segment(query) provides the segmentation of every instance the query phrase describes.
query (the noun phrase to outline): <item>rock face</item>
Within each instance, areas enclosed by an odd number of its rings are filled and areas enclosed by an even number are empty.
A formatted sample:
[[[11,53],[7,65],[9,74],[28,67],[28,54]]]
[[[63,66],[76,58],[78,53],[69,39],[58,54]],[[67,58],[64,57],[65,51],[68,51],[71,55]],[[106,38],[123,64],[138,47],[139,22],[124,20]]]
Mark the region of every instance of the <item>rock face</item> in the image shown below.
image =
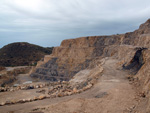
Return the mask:
[[[140,26],[139,29],[133,32],[128,33],[120,35],[104,36],[97,36],[83,37],[75,39],[64,40],[59,47],[55,47],[53,50],[52,55],[49,56],[44,58],[44,60],[39,62],[37,67],[35,71],[30,76],[35,77],[48,80],[55,81],[69,80],[71,78],[78,72],[89,67],[90,69],[90,62],[98,58],[107,57],[117,57],[123,60],[122,62],[125,63],[125,61],[130,59],[129,55],[127,56],[126,53],[127,52],[134,55],[137,51],[135,48],[137,47],[135,46],[141,47],[148,48],[150,39],[149,40],[150,24],[150,20],[148,20],[148,21]],[[125,58],[123,59],[121,58],[123,57]],[[142,39],[142,44],[141,42]]]
[[[145,106],[145,111],[143,112],[148,113],[150,112],[150,69],[149,71],[150,67],[150,50],[148,49],[142,52],[143,60],[143,64],[142,66],[134,77],[134,78],[136,81],[139,87],[140,85],[140,88],[139,89],[143,95],[143,96],[141,97],[146,98],[147,102],[144,106]],[[142,105],[143,107],[143,104]]]
[[[81,70],[85,69],[88,67],[89,67],[91,61],[99,57],[102,57],[103,55],[103,51],[105,51],[105,47],[112,45],[120,45],[120,35],[118,36],[104,36],[86,37],[79,38],[77,39],[65,40],[62,42],[60,47],[58,47],[54,48],[54,49],[51,56],[50,57],[49,61],[43,64],[40,62],[42,65],[36,69],[34,73],[31,74],[32,77],[36,77],[48,80],[55,81],[59,81],[68,80],[72,78],[75,74]]]

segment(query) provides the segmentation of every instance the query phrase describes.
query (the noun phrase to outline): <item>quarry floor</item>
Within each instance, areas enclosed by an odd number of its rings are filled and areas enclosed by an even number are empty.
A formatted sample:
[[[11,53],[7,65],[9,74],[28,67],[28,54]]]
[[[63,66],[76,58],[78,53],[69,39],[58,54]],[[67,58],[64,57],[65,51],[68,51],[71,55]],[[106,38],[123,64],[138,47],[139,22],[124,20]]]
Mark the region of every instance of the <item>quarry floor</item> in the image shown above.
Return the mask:
[[[21,104],[9,105],[4,106],[0,106],[0,113],[129,113],[133,112],[134,113],[134,109],[138,101],[136,98],[136,92],[133,86],[132,86],[127,78],[128,73],[120,69],[118,69],[117,65],[116,65],[118,61],[114,59],[110,58],[108,58],[103,65],[104,70],[103,74],[99,78],[96,84],[90,89],[86,91],[79,94],[75,94],[70,96],[60,97],[55,98],[51,99],[47,99],[30,102]],[[19,96],[19,90],[14,93]],[[32,92],[28,92],[33,96]],[[4,98],[8,98],[6,95]],[[11,95],[10,93],[9,96]]]

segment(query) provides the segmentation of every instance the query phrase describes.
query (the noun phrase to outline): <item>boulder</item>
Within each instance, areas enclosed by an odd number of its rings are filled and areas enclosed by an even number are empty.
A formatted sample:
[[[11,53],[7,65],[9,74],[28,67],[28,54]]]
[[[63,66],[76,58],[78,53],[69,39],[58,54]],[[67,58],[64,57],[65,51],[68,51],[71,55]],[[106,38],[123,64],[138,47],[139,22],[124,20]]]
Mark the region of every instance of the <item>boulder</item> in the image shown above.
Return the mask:
[[[77,88],[73,88],[73,93],[77,93]]]
[[[41,95],[37,98],[40,100],[45,99],[47,97],[45,95]]]

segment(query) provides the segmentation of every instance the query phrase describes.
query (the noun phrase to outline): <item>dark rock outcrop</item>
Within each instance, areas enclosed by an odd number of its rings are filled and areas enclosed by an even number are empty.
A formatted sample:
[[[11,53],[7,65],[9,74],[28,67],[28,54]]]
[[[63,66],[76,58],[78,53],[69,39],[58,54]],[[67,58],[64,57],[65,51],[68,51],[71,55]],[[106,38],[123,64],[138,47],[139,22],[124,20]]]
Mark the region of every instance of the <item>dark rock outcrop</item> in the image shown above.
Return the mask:
[[[140,69],[143,65],[144,64],[143,55],[143,51],[147,49],[148,48],[135,48],[137,49],[135,54],[133,58],[128,65],[124,64],[123,67],[123,69],[128,70],[130,70],[132,74],[136,74]]]
[[[30,75],[33,77],[37,77],[37,78],[49,80],[54,81],[59,81],[68,80],[72,78],[75,74],[81,70],[85,69],[90,66],[89,65],[91,61],[98,57],[102,57],[105,50],[104,51],[105,47],[106,47],[110,45],[120,45],[120,35],[112,36],[103,36],[85,37],[75,39],[65,40],[62,42],[60,47],[56,47],[53,51],[51,57],[48,62],[46,62],[39,67],[38,65],[37,69]]]

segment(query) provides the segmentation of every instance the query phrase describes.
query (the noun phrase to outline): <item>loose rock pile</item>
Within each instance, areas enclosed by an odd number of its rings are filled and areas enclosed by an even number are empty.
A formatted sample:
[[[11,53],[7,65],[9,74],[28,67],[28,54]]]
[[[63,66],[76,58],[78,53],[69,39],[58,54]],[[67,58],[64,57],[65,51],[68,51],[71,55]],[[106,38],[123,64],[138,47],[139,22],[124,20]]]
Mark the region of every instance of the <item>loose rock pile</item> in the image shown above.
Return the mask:
[[[20,85],[16,87],[12,87],[6,86],[8,87],[0,87],[0,92],[14,91],[20,90],[24,90],[35,89],[47,87],[53,86],[61,83],[62,82],[53,82],[51,83],[46,83],[32,84],[24,85]]]
[[[80,93],[89,89],[95,84],[97,80],[100,76],[103,73],[99,74],[101,73],[97,74],[91,78],[88,79],[82,83],[77,85],[71,86],[73,85],[69,83],[69,81],[56,82],[50,83],[46,83],[34,85],[35,84],[30,85],[14,87],[0,88],[1,93],[3,91],[11,91],[24,90],[35,89],[40,88],[40,90],[38,91],[35,92],[37,93],[43,93],[43,94],[37,97],[32,98],[28,99],[23,99],[15,101],[15,100],[8,101],[0,103],[0,106],[8,105],[12,104],[23,103],[30,102],[34,101],[41,100],[48,98],[52,98],[68,96],[75,94]],[[44,93],[47,92],[42,88],[49,88],[48,93]]]

